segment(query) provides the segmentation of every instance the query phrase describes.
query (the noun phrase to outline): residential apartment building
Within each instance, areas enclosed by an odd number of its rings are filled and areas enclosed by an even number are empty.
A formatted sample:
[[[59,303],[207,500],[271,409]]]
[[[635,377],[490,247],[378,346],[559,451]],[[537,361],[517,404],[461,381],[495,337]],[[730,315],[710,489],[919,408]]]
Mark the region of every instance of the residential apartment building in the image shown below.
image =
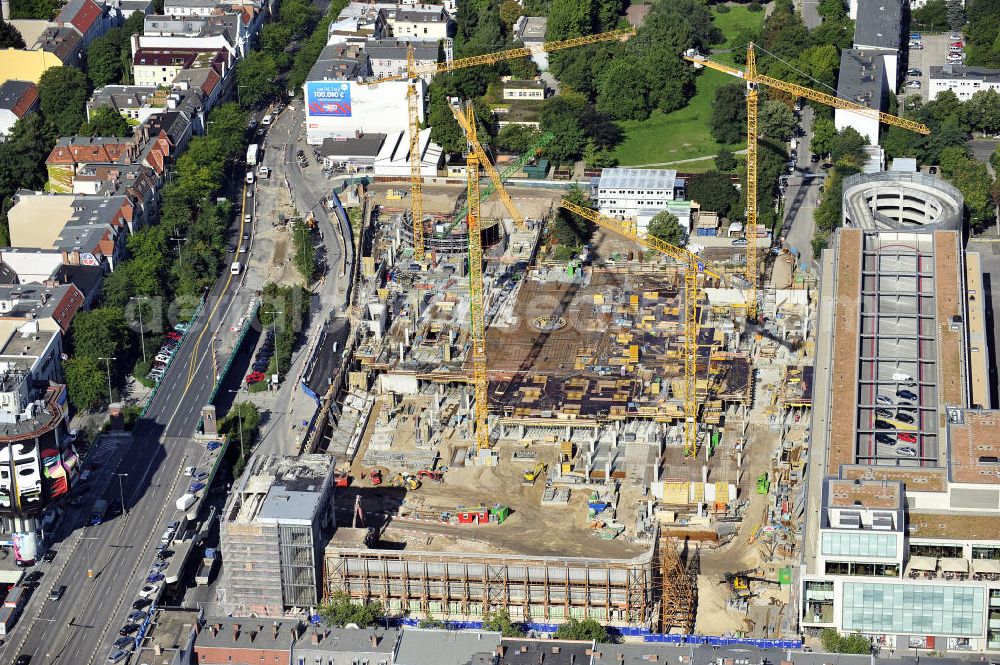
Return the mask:
[[[841,53],[841,62],[838,78],[837,96],[879,110],[887,108],[888,98],[893,88],[888,85],[884,53],[874,50],[844,49]],[[839,131],[851,126],[863,137],[867,137],[869,143],[877,143],[879,136],[879,122],[877,114],[853,111],[837,108],[834,113],[835,126]]]
[[[236,613],[254,612],[262,616],[282,616],[286,608],[315,606],[321,598],[320,585],[322,579],[323,549],[335,523],[333,496],[333,458],[324,454],[308,454],[293,458],[268,457],[260,460],[243,475],[231,494],[222,518],[220,541],[226,559],[223,584],[226,590],[226,604]]]
[[[601,214],[620,219],[634,219],[643,211],[658,211],[666,209],[668,203],[677,199],[684,198],[684,181],[677,178],[677,170],[617,168],[604,168],[596,187],[596,198]]]
[[[0,140],[10,133],[15,123],[29,113],[36,111],[39,107],[38,87],[32,82],[10,79],[0,84]]]
[[[929,100],[934,101],[943,91],[950,90],[962,101],[967,101],[977,92],[990,89],[1000,91],[1000,70],[977,67],[968,67],[964,65],[953,65],[948,64],[941,66],[930,66],[929,71]]]
[[[383,16],[394,38],[410,41],[430,41],[434,42],[447,39],[452,36],[454,25],[450,16],[442,5],[416,5],[403,5],[390,9],[382,9]]]
[[[223,72],[222,76],[227,76],[233,62],[230,53],[224,48],[197,48],[192,46],[171,48],[157,47],[141,47],[136,50],[133,57],[133,79],[136,85],[149,87],[168,86],[172,84],[179,73],[190,69],[219,67]]]
[[[546,91],[545,83],[539,79],[532,80],[510,80],[503,82],[503,100],[541,100],[545,99]]]
[[[393,39],[365,41],[364,50],[368,58],[371,76],[375,78],[403,74],[407,72],[408,51],[410,46],[407,42]],[[413,45],[415,66],[434,65],[439,59],[440,47],[435,43],[418,43]],[[429,80],[431,75],[423,77]]]

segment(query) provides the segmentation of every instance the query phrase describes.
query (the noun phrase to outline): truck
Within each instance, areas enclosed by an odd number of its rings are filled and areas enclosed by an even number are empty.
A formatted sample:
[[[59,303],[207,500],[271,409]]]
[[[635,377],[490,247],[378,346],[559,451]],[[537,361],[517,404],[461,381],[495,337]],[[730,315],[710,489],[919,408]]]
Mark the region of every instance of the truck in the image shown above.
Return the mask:
[[[90,518],[90,525],[98,525],[102,523],[107,509],[107,502],[103,499],[99,499],[94,503]]]
[[[255,166],[257,163],[259,155],[259,148],[258,144],[250,144],[247,149],[246,160],[246,164],[249,166]]]
[[[193,494],[187,493],[181,497],[176,500],[176,508],[179,510],[186,510],[195,502],[196,498]]]
[[[215,548],[206,548],[205,553],[195,577],[195,581],[197,585],[208,585],[210,581],[218,556]]]

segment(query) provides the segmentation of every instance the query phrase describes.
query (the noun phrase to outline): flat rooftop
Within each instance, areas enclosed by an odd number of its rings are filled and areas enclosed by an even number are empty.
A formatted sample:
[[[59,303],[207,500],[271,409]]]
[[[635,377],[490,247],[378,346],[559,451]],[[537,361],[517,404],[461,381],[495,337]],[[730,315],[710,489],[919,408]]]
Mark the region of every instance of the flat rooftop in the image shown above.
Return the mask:
[[[297,457],[279,458],[272,457],[264,458],[252,472],[247,474],[238,491],[239,508],[233,521],[245,523],[258,521],[269,522],[289,522],[301,520],[310,523],[331,482],[335,461],[333,457],[323,454],[308,454]]]
[[[952,482],[1000,485],[1000,411],[968,411],[954,412],[947,425],[948,441],[948,456],[950,476]]]
[[[860,506],[867,508],[890,509],[901,509],[903,500],[903,489],[900,483],[893,483],[871,480],[867,481],[857,480],[832,479],[828,481],[829,494],[828,507],[849,508]]]
[[[836,275],[836,319],[834,327],[828,474],[838,476],[841,465],[884,466],[918,469],[944,466],[939,427],[946,406],[962,406],[965,400],[964,377],[966,373],[962,313],[962,283],[960,277],[963,260],[958,233],[946,231],[923,234],[904,232],[869,233],[856,229],[844,229],[839,233]]]
[[[902,45],[903,4],[902,0],[858,0],[854,43],[855,47],[867,47],[893,49],[899,49]]]
[[[178,651],[187,648],[200,615],[200,611],[177,608],[157,610],[144,637],[137,661],[151,665],[169,665],[173,663]]]

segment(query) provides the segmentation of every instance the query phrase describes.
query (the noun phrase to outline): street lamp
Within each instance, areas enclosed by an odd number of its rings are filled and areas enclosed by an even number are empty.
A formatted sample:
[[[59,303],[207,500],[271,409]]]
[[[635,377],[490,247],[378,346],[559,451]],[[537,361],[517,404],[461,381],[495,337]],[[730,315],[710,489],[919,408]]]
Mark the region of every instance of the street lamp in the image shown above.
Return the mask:
[[[183,268],[183,258],[181,248],[181,242],[186,240],[188,238],[184,237],[176,238],[177,237],[172,237],[168,240],[177,242],[177,250],[179,261],[181,268]]]
[[[111,381],[110,366],[110,362],[116,360],[116,357],[99,357],[98,360],[102,360],[106,362],[107,377],[109,396],[109,404],[113,402],[113,398]]]
[[[144,328],[142,320],[142,301],[150,299],[145,296],[140,296],[138,297],[130,297],[130,301],[135,300],[139,301],[138,314],[140,329],[140,341],[142,352],[143,363],[145,364],[147,360],[146,356],[144,340]]]
[[[120,490],[120,494],[121,508],[123,517],[127,514],[124,500],[123,487],[123,482],[122,478],[128,476],[128,473],[116,473],[115,475],[118,477]]]

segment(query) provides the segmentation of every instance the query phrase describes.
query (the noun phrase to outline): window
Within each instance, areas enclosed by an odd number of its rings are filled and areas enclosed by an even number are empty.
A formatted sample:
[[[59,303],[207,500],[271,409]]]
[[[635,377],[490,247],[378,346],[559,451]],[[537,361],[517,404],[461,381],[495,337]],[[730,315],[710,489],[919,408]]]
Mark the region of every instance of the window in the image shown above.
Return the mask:
[[[892,558],[897,558],[897,538],[895,534],[873,533],[854,533],[822,532],[821,548],[822,554],[826,556],[850,556]]]
[[[942,545],[917,544],[911,543],[909,549],[909,556],[925,556],[939,558],[964,558],[964,547],[960,545],[952,545],[948,544]]]
[[[843,587],[842,628],[846,632],[877,633],[913,633],[925,635],[941,635],[980,636],[984,626],[984,589],[980,587],[966,587],[935,585],[913,585],[870,582],[845,582]]]

